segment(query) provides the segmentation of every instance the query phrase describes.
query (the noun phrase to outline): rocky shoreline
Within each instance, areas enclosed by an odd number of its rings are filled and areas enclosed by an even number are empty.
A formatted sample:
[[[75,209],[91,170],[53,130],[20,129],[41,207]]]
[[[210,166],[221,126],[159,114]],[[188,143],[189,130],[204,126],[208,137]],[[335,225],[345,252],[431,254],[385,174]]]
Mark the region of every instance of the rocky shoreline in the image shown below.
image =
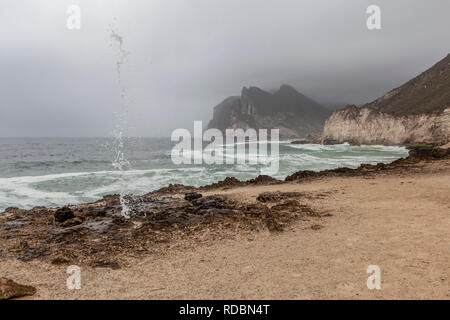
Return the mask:
[[[128,200],[133,214],[129,220],[121,216],[121,207],[118,195],[105,196],[102,200],[92,203],[55,208],[38,207],[28,210],[9,208],[0,215],[0,261],[15,260],[27,263],[34,261],[43,262],[57,267],[75,265],[93,268],[107,268],[113,270],[129,267],[129,259],[143,259],[149,256],[162,258],[171,252],[186,252],[217,241],[237,239],[251,239],[261,232],[283,234],[294,229],[320,231],[333,215],[329,210],[314,206],[317,201],[325,201],[332,194],[289,191],[293,185],[314,183],[315,180],[332,181],[329,179],[350,177],[369,179],[384,176],[405,176],[411,174],[436,171],[442,166],[446,167],[450,158],[450,148],[441,148],[418,147],[410,151],[410,156],[388,164],[362,165],[356,169],[342,168],[318,172],[300,171],[289,176],[283,181],[266,176],[260,176],[247,182],[229,178],[214,184],[198,188],[181,185],[170,185],[142,196],[130,196]],[[22,287],[5,279],[2,284],[5,297],[33,293],[32,288]],[[253,196],[236,196],[234,189],[239,190],[237,194],[251,190],[255,191]]]
[[[411,151],[408,158],[400,159],[389,164],[362,165],[356,169],[342,168],[318,172],[308,171],[299,171],[289,176],[283,181],[266,176],[261,176],[248,181],[240,181],[235,178],[227,178],[221,182],[198,188],[180,185],[172,185],[141,196],[128,197],[133,216],[128,220],[121,216],[121,208],[118,195],[105,196],[102,200],[93,203],[55,208],[38,207],[28,210],[9,208],[0,216],[0,259],[14,258],[23,261],[42,260],[57,265],[79,264],[94,267],[117,269],[122,267],[123,257],[137,257],[150,254],[164,254],[170,247],[187,248],[198,245],[203,241],[214,239],[232,238],[239,234],[244,236],[263,230],[274,232],[281,232],[292,223],[301,219],[309,221],[312,229],[320,229],[320,221],[331,215],[326,212],[317,212],[302,202],[308,195],[296,192],[282,192],[278,191],[261,193],[254,202],[237,201],[219,193],[232,188],[248,186],[265,186],[289,183],[302,183],[317,179],[331,177],[349,177],[385,175],[420,170],[422,164],[450,158],[450,148],[418,148]]]
[[[244,234],[264,229],[274,232],[278,232],[298,218],[307,217],[321,218],[327,214],[314,211],[297,200],[302,196],[296,193],[274,193],[262,194],[256,204],[240,203],[220,195],[204,196],[196,192],[188,193],[183,197],[170,196],[166,191],[160,191],[143,196],[128,198],[134,215],[129,219],[122,217],[119,199],[117,195],[106,197],[95,203],[52,209],[38,207],[27,211],[9,207],[0,217],[1,242],[2,258],[14,258],[22,261],[43,260],[56,264],[79,264],[97,267],[120,268],[120,254],[133,256],[152,253],[157,254],[162,253],[174,243],[187,244],[192,240],[202,242],[197,236],[206,234],[208,238],[228,237],[227,233],[221,233],[223,229],[237,233]],[[171,190],[178,187],[172,185]]]

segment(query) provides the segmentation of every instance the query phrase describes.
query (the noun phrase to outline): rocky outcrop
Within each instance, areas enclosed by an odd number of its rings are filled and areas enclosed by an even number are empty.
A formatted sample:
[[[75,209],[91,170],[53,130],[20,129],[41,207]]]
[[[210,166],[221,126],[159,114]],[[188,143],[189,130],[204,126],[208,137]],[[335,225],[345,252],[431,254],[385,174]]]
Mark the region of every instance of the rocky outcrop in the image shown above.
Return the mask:
[[[355,106],[349,106],[342,110],[335,111],[326,122],[322,136],[322,143],[328,144],[348,142],[352,144],[397,144],[420,143],[433,144],[440,145],[448,143],[450,138],[450,108],[445,109],[443,113],[439,114],[431,114],[409,115],[399,117],[370,108],[359,108]]]
[[[0,300],[4,300],[26,296],[33,295],[36,293],[36,288],[35,288],[31,286],[23,285],[17,283],[12,280],[5,278],[1,277],[3,278],[0,278]]]
[[[296,91],[295,89],[287,85],[282,85],[279,90],[274,93],[270,93],[255,87],[243,88],[240,96],[229,97],[214,108],[213,118],[210,122],[208,128],[217,128],[223,132],[227,129],[236,129],[241,128],[246,130],[250,128],[257,129],[279,129],[280,137],[285,138],[290,138],[305,137],[311,134],[321,132],[325,121],[330,114],[329,111],[314,101]]]
[[[152,253],[161,254],[174,244],[185,247],[189,243],[196,246],[207,238],[218,239],[229,232],[246,234],[266,229],[270,231],[281,231],[287,226],[300,218],[311,215],[312,209],[297,201],[292,201],[296,194],[285,194],[275,201],[277,206],[268,206],[260,202],[249,203],[234,199],[223,194],[205,195],[195,191],[206,190],[201,188],[185,187],[184,197],[174,196],[175,192],[169,187],[141,196],[127,196],[128,205],[132,214],[127,220],[122,215],[119,195],[108,196],[94,203],[84,204],[57,209],[51,208],[37,207],[27,211],[14,208],[9,208],[0,215],[0,258],[14,258],[26,262],[34,260],[42,260],[57,265],[89,265],[95,268],[120,268],[126,257]],[[33,288],[17,285],[0,278],[0,299],[34,293]],[[264,175],[246,182],[231,178],[213,185],[220,190],[239,185],[270,184],[277,180]],[[55,214],[62,211],[69,212],[76,217],[65,221],[55,219]],[[66,222],[78,218],[81,223],[67,226]],[[321,217],[319,213],[314,213],[316,217]],[[177,190],[182,190],[180,184]]]
[[[378,99],[360,108],[353,106],[348,106],[344,109],[335,111],[326,122],[321,139],[322,143],[340,143],[347,142],[355,144],[392,144],[423,143],[441,145],[449,142],[450,132],[450,54],[448,56],[423,73],[398,88],[392,90]]]

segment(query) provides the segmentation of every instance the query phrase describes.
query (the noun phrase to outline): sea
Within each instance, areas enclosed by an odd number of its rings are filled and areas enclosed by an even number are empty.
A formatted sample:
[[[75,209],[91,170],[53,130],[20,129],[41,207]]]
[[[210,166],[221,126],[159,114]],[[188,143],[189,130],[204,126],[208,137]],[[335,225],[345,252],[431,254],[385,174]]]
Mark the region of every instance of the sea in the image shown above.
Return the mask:
[[[181,184],[195,186],[201,186],[220,181],[228,177],[235,177],[241,180],[246,180],[258,177],[262,164],[174,164],[171,154],[174,143],[168,138],[125,138],[123,145],[123,152],[128,163],[126,170],[119,170],[113,165],[118,153],[114,139],[106,138],[0,138],[0,212],[9,207],[28,209],[38,206],[56,207],[72,204],[77,204],[95,201],[106,195],[123,193],[125,188],[126,194],[141,195],[171,184]],[[343,167],[355,168],[362,164],[388,163],[408,155],[407,149],[401,146],[370,145],[352,146],[347,143],[335,145],[303,144],[291,144],[291,141],[275,141],[279,149],[279,170],[271,176],[281,179],[299,170],[307,170],[318,171]]]

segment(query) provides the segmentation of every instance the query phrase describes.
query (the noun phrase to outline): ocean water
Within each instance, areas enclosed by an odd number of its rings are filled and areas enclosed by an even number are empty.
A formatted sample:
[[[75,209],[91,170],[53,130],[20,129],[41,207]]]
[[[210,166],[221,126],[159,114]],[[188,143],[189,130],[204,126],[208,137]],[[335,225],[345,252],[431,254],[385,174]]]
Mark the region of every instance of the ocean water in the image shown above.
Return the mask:
[[[245,180],[259,176],[262,164],[206,165],[174,165],[171,159],[172,144],[169,138],[129,138],[124,141],[124,153],[130,163],[130,169],[122,172],[112,167],[116,152],[113,139],[103,138],[0,138],[0,212],[11,206],[28,209],[37,206],[48,206],[52,207],[100,200],[104,195],[119,193],[125,184],[127,194],[143,194],[174,183],[197,186],[205,185],[222,180],[229,176]],[[342,167],[356,168],[363,163],[375,164],[379,162],[388,163],[407,156],[408,152],[404,147],[390,146],[352,146],[345,144],[324,146],[315,144],[295,145],[286,140],[279,143],[279,171],[272,176],[282,179],[298,170],[312,170],[317,171]]]

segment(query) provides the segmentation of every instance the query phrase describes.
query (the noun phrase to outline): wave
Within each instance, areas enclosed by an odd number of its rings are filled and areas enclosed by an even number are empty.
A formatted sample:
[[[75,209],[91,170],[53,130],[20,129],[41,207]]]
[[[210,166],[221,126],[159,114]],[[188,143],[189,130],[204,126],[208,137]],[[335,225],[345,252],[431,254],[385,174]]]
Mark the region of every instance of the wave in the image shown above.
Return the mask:
[[[239,145],[258,144],[289,144],[293,141],[291,140],[251,140],[253,141],[239,142],[235,142],[227,144],[219,144],[215,146],[219,148],[222,147],[223,147]]]
[[[373,145],[367,145],[353,146],[348,143],[344,143],[342,144],[329,145],[313,144],[292,144],[286,145],[291,148],[308,151],[354,151],[358,152],[365,151],[372,151],[393,152],[401,152],[408,153],[406,147],[402,146],[395,146]]]
[[[273,177],[281,179],[299,170],[309,170],[318,171],[343,167],[350,167],[355,168],[363,163],[391,162],[408,154],[406,148],[395,146],[352,146],[345,144],[327,146],[314,144],[294,145],[287,141],[277,141],[284,146],[280,148],[280,152],[278,157],[273,156],[261,157],[257,154],[240,153],[236,155],[224,155],[235,160],[247,160],[245,163],[202,166],[190,166],[174,167],[170,160],[159,163],[160,167],[148,169],[136,169],[124,171],[106,170],[89,170],[39,175],[31,175],[0,178],[0,212],[10,206],[14,206],[28,209],[34,206],[46,206],[53,207],[99,200],[103,195],[118,193],[124,182],[126,186],[126,192],[130,194],[143,194],[171,184],[180,184],[196,186],[201,186],[222,180],[230,176],[243,180],[251,179],[260,174],[261,169],[272,161],[279,160],[279,171]],[[192,152],[185,154],[190,157],[200,157],[201,153]],[[258,160],[258,164],[250,164],[247,159]],[[167,154],[167,150],[162,150],[163,154]],[[263,164],[260,159],[267,159]]]

